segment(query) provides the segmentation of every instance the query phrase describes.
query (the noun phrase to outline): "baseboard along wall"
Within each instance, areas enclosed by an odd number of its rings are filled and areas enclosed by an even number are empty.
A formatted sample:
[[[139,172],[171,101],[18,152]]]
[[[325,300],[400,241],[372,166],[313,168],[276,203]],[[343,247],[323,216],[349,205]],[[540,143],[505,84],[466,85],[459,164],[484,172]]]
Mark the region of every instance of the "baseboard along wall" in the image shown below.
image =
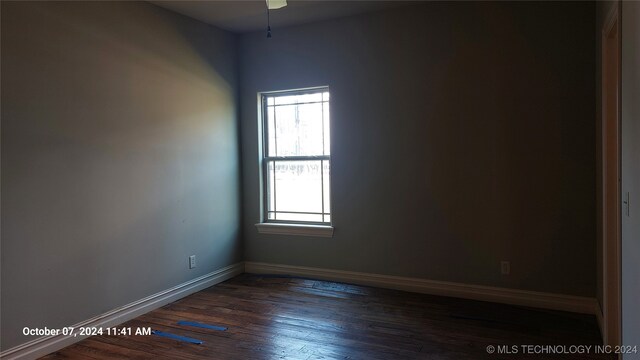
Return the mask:
[[[596,315],[599,310],[599,305],[595,298],[532,291],[432,280],[357,272],[287,265],[253,262],[245,262],[245,272],[261,274],[276,274],[305,277],[342,282],[421,293],[433,295],[445,296],[531,307]]]
[[[113,327],[172,302],[246,272],[258,274],[269,274],[305,277],[421,293],[538,308],[596,315],[600,327],[602,316],[598,302],[594,298],[476,285],[378,274],[256,262],[241,262],[223,268],[171,288],[76,324],[71,327]],[[57,335],[40,337],[0,353],[0,359],[24,360],[36,359],[82,340],[89,336],[72,336]]]
[[[244,264],[240,262],[212,272],[158,293],[149,296],[105,313],[70,326],[74,328],[89,327],[106,328],[116,326],[172,302],[236,276],[244,272]],[[53,335],[40,337],[0,353],[0,359],[15,360],[28,360],[35,359],[56,351],[80,341],[89,336],[74,336]]]

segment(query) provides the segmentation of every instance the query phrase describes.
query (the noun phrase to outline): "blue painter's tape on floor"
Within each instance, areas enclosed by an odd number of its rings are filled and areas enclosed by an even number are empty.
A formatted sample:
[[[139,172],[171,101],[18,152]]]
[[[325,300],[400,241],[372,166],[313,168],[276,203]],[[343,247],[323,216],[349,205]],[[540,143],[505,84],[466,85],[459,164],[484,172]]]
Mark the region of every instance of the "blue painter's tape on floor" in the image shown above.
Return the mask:
[[[213,325],[204,324],[195,322],[187,321],[178,321],[177,324],[180,325],[190,326],[208,329],[220,331],[224,331],[228,329],[225,327]]]
[[[191,338],[173,334],[169,333],[167,333],[155,330],[152,330],[152,334],[159,336],[165,337],[180,341],[196,344],[198,344],[198,345],[203,343],[203,341],[196,339]]]

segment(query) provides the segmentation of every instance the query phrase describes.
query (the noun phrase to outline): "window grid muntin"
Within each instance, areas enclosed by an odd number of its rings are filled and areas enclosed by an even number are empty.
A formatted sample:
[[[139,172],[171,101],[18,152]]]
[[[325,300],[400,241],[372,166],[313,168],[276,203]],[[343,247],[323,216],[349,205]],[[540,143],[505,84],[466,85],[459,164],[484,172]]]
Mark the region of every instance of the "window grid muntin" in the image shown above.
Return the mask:
[[[325,148],[325,121],[330,119],[325,119],[325,103],[328,107],[330,103],[330,93],[327,87],[309,89],[278,92],[262,93],[261,96],[263,119],[262,118],[263,135],[263,164],[264,182],[263,186],[264,198],[264,222],[287,223],[314,224],[324,225],[331,224],[331,213],[329,204],[329,209],[325,209],[325,188],[324,183],[325,179],[324,168],[326,162],[329,167],[327,176],[329,181],[327,190],[330,194],[330,152],[326,155],[328,149]],[[276,131],[277,127],[277,122],[276,107],[285,106],[303,105],[306,104],[321,104],[321,113],[322,149],[323,155],[295,156],[277,156],[277,132],[273,135],[274,143],[274,152],[276,156],[270,156],[269,149],[269,108],[273,108],[273,130]],[[284,161],[309,161],[311,160],[320,161],[321,213],[313,212],[277,211],[276,161]],[[294,102],[283,104],[276,104],[276,98],[282,96],[286,96],[310,94],[319,93],[321,101]],[[313,221],[277,220],[277,213],[290,214],[295,213],[313,215],[322,215],[322,222],[317,222]],[[269,164],[273,162],[273,185],[269,180]],[[273,189],[273,197],[274,209],[270,211],[270,192],[272,187]],[[269,219],[269,214],[274,214],[274,219]],[[327,202],[331,203],[329,194]]]
[[[330,151],[326,147],[326,140],[325,131],[329,130],[325,128],[325,106],[329,107],[329,100],[324,100],[324,95],[321,101],[294,103],[286,104],[264,105],[267,120],[264,128],[268,136],[265,137],[265,153],[268,156],[314,156],[329,155]],[[302,110],[297,106],[304,105],[312,105],[314,104],[319,104],[320,130],[320,148],[322,149],[321,154],[319,153],[303,155],[282,155],[286,150],[278,141],[278,133],[270,134],[269,129],[270,122],[273,122],[273,126],[274,132],[278,127],[278,111],[274,108],[281,107],[295,107],[296,113]],[[268,116],[273,113],[273,120]],[[274,96],[264,95],[268,98]],[[273,137],[273,143],[269,142]],[[324,91],[322,94],[329,92]]]
[[[324,219],[331,216],[330,207],[325,204],[331,201],[326,201],[324,181],[325,176],[330,177],[330,155],[323,156],[300,156],[293,159],[286,157],[265,157],[265,182],[264,186],[265,192],[265,216],[264,221],[269,222],[297,223],[318,224],[327,224],[331,222]],[[320,188],[321,212],[311,212],[284,210],[278,210],[277,207],[276,164],[279,161],[295,162],[312,161],[319,161]],[[287,220],[269,219],[269,214],[273,214],[277,216],[278,213],[282,213],[318,215],[322,215],[322,221],[318,222],[312,221],[303,221]],[[270,202],[269,191],[274,191],[273,200],[274,206],[273,211],[270,207]],[[273,164],[273,181],[270,180],[271,177],[269,169],[269,164]],[[329,166],[326,176],[325,174],[325,163]],[[330,193],[330,179],[326,190]],[[329,207],[328,212],[326,207]]]

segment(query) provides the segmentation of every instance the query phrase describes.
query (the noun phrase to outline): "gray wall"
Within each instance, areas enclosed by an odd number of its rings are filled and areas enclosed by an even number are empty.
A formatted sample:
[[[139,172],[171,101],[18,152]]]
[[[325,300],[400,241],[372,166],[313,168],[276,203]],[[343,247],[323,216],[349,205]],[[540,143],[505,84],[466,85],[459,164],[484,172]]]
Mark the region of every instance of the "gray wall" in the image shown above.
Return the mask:
[[[242,260],[240,239],[238,126],[237,122],[236,39],[232,35],[146,3],[87,2],[83,3],[14,3],[2,1],[2,259],[2,350],[30,340],[20,334],[23,326],[55,328],[70,325]],[[199,267],[188,270],[187,256],[196,253]]]
[[[245,259],[255,261],[367,272],[589,296],[596,295],[595,191],[594,52],[595,5],[591,3],[429,3],[302,26],[273,29],[273,39],[266,39],[264,31],[241,36],[241,131],[242,137]],[[256,92],[300,88],[329,84],[332,94],[332,203],[335,234],[331,239],[258,234],[254,226],[259,220],[258,130]],[[512,275],[501,276],[499,262],[504,259],[512,261]]]
[[[622,193],[630,192],[630,211],[627,217],[623,210],[622,227],[622,309],[623,345],[640,345],[640,309],[638,305],[640,297],[640,100],[640,2],[623,1],[622,6],[622,111],[621,117],[622,125]],[[623,359],[640,359],[640,353],[625,355]]]

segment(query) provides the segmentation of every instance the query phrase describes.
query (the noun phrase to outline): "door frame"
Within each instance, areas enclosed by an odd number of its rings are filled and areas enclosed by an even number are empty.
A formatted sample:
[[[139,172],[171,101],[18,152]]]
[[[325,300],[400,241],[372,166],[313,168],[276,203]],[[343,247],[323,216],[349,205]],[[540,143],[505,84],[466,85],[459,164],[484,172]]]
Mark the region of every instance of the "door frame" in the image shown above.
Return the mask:
[[[602,191],[600,195],[602,200],[602,235],[603,293],[602,313],[603,317],[602,335],[604,343],[610,345],[621,345],[621,188],[621,95],[621,44],[620,1],[612,7],[602,28],[602,82],[601,86],[602,112],[601,132],[602,150]]]

